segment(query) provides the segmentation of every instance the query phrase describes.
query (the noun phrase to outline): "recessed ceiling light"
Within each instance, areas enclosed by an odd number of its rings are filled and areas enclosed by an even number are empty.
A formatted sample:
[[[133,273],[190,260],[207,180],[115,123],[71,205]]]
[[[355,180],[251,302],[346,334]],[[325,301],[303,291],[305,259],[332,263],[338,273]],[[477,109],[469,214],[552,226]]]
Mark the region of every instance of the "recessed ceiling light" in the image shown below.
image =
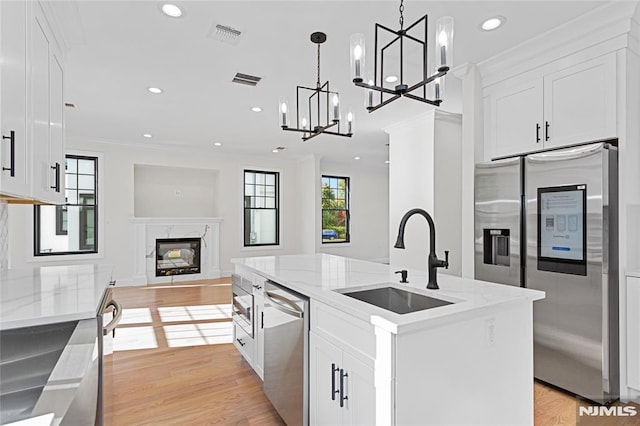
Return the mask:
[[[181,17],[183,14],[182,10],[177,6],[176,5],[167,3],[162,5],[161,9],[164,14],[170,17],[175,18]]]
[[[148,91],[154,94],[159,94],[163,93],[163,90],[159,88],[155,87],[148,87]]]
[[[389,83],[394,83],[398,81],[398,77],[394,75],[390,75],[385,78],[385,81]]]
[[[262,112],[262,108],[260,107],[255,106],[251,108],[251,111],[256,112]]]
[[[355,156],[354,159],[355,160],[360,160],[360,157],[359,156]]]
[[[216,142],[212,145],[219,147],[222,146],[222,143],[218,142]]]
[[[481,28],[486,31],[489,31],[494,30],[498,28],[506,22],[506,18],[502,16],[496,16],[486,20],[482,23]]]
[[[146,133],[142,135],[144,136],[142,137],[148,138],[152,138],[152,135],[147,133]]]

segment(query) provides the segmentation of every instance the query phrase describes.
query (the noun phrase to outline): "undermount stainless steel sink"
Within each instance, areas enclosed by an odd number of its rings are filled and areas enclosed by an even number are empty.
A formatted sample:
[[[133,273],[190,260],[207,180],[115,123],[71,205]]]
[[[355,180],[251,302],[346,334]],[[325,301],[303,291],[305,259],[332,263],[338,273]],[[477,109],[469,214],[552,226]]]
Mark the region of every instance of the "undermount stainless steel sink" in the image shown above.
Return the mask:
[[[452,302],[434,298],[421,294],[390,286],[382,286],[375,288],[340,291],[340,293],[353,298],[399,314],[405,314],[430,309],[453,304]]]

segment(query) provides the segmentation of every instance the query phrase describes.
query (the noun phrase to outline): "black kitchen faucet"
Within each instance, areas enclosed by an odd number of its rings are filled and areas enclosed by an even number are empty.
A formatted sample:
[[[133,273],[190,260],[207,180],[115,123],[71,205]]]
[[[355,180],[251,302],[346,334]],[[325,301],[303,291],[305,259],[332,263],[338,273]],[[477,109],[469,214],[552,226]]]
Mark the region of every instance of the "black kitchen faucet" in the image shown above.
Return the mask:
[[[424,209],[411,209],[402,218],[400,222],[397,240],[394,246],[396,248],[405,249],[404,240],[405,225],[409,218],[415,214],[420,214],[427,220],[429,227],[430,249],[428,259],[428,280],[427,289],[439,289],[436,276],[438,267],[443,267],[447,270],[449,265],[448,259],[449,255],[449,251],[445,251],[445,260],[438,259],[436,254],[435,231],[435,226],[432,218]]]

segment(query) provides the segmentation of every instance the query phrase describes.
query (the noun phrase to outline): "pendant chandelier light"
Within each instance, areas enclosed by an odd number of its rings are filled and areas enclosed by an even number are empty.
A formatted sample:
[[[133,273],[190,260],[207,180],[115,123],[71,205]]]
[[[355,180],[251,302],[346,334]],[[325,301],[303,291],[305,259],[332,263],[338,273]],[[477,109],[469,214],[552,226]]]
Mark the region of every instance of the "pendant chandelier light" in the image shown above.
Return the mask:
[[[368,111],[372,112],[388,104],[401,97],[405,97],[432,105],[439,106],[442,101],[444,90],[444,77],[451,67],[451,62],[453,55],[453,19],[449,17],[442,17],[436,22],[435,53],[433,72],[429,72],[427,57],[428,56],[427,43],[428,33],[427,14],[405,29],[403,16],[404,8],[403,0],[401,0],[399,9],[400,15],[399,22],[400,28],[397,32],[377,23],[375,25],[375,34],[373,72],[372,78],[365,78],[365,37],[361,34],[355,34],[351,36],[350,50],[351,54],[351,72],[355,85],[367,89],[365,93],[365,105]],[[405,48],[412,45],[421,51],[421,80],[410,85],[405,80]],[[388,49],[399,49],[399,69],[395,70],[399,73],[398,81],[394,88],[384,87],[385,64],[388,68],[389,60],[385,63],[385,53],[389,53]],[[379,40],[386,34],[391,34],[391,40],[379,49]],[[427,86],[433,82],[433,89],[430,94],[433,99],[427,99]],[[374,93],[378,93],[380,97],[374,98]]]
[[[346,132],[342,133],[340,127],[341,123],[339,93],[331,90],[328,81],[321,85],[320,78],[320,45],[326,41],[326,34],[319,32],[313,32],[310,37],[311,41],[317,45],[317,79],[315,88],[296,86],[296,124],[294,128],[290,126],[289,104],[286,98],[281,97],[279,101],[279,124],[283,130],[294,131],[303,133],[302,140],[306,141],[323,133],[336,136],[351,137],[353,129],[354,115],[350,110],[346,115]],[[301,99],[303,110],[301,114]],[[306,111],[304,108],[306,102]]]

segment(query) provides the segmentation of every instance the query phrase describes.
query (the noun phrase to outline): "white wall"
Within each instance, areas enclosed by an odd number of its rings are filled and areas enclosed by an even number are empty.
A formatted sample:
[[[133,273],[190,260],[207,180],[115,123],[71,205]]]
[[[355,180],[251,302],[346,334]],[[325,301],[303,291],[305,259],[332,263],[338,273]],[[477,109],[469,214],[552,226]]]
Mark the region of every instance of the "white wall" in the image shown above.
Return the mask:
[[[389,196],[390,244],[394,245],[402,216],[410,209],[419,208],[426,210],[433,218],[436,228],[436,250],[439,258],[444,259],[444,250],[450,250],[450,269],[438,272],[459,275],[461,270],[460,237],[461,207],[460,174],[461,124],[459,115],[443,112],[439,110],[432,110],[385,129],[389,134],[390,149]],[[427,258],[429,251],[429,228],[425,219],[412,217],[407,223],[404,236],[405,250],[390,248],[390,264],[405,268],[427,269]]]
[[[319,214],[320,221],[316,230],[317,252],[333,254],[387,263],[390,248],[389,239],[389,174],[388,167],[383,163],[379,167],[363,168],[356,165],[356,160],[348,164],[331,162],[320,160],[320,175],[329,175],[350,178],[350,243],[340,243],[322,244],[321,233],[321,215]],[[316,179],[318,194],[321,188],[321,176]]]
[[[263,156],[225,155],[211,150],[178,152],[174,150],[145,147],[132,147],[116,144],[83,142],[79,143],[67,142],[67,148],[102,153],[101,167],[104,192],[100,202],[104,210],[102,214],[104,222],[100,235],[104,248],[97,257],[82,260],[82,256],[65,257],[54,262],[33,257],[33,206],[23,205],[9,205],[10,225],[9,247],[12,267],[16,268],[46,264],[100,262],[114,265],[114,277],[124,283],[134,275],[132,224],[130,220],[134,217],[136,191],[134,185],[135,166],[140,164],[163,168],[181,168],[196,169],[216,174],[218,185],[214,184],[211,190],[215,201],[212,215],[223,218],[220,235],[220,264],[223,275],[229,275],[233,269],[230,259],[236,257],[300,253],[305,247],[316,247],[308,242],[308,237],[320,235],[320,222],[316,224],[318,231],[313,233],[309,220],[319,220],[319,211],[314,218],[309,218],[320,206],[320,173],[318,160],[295,161],[279,158],[276,154]],[[243,172],[244,168],[280,171],[280,246],[243,248]],[[365,259],[386,259],[388,251],[387,244],[383,242],[373,244],[370,238],[358,238],[344,254]],[[380,208],[386,209],[388,196],[384,193],[375,198]],[[367,211],[371,206],[359,207],[360,200],[357,196],[352,207],[359,211]],[[180,199],[174,195],[170,201],[175,207],[180,205]],[[358,168],[354,167],[352,171],[356,177]],[[148,185],[146,190],[153,191],[153,187]],[[309,168],[317,162],[317,168]],[[379,180],[384,180],[384,172]]]
[[[8,267],[8,261],[9,255],[8,242],[9,238],[8,233],[9,233],[8,214],[8,204],[0,202],[0,272],[4,270]]]
[[[217,170],[180,167],[171,167],[140,164],[134,164],[134,213],[136,217],[214,217],[216,213],[216,194],[218,194]]]

